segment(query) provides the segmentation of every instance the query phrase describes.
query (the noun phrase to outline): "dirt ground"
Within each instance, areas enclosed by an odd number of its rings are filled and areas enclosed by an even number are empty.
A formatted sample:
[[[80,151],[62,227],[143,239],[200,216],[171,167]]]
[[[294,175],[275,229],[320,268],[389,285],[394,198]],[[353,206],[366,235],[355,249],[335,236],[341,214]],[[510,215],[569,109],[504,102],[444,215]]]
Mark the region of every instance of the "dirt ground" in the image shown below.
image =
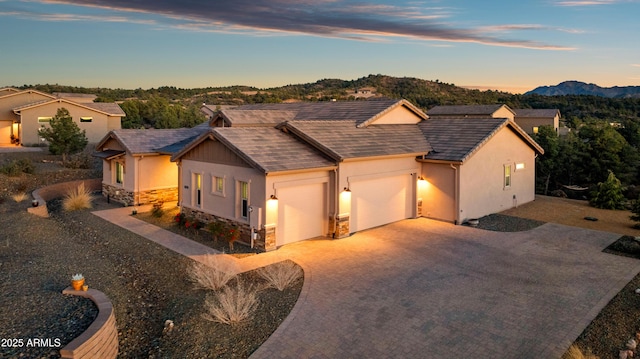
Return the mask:
[[[501,212],[501,214],[573,226],[634,236],[640,236],[640,229],[633,229],[634,222],[629,219],[631,212],[627,210],[605,210],[592,207],[585,201],[546,196],[536,195],[536,199],[532,202]],[[585,219],[585,217],[593,217],[599,219],[596,221],[590,221]]]

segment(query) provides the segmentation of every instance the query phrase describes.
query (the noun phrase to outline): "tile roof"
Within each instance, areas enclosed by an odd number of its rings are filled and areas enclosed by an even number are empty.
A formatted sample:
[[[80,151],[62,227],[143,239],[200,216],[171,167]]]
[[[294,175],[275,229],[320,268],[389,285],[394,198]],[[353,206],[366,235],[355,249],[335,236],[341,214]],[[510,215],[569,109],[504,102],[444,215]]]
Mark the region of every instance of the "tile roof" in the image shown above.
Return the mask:
[[[362,128],[356,127],[356,121],[289,121],[282,126],[313,146],[328,154],[335,159],[340,161],[344,159],[396,155],[407,155],[411,154],[420,155],[428,153],[431,147],[417,126],[412,124],[388,125],[373,125]]]
[[[230,126],[267,125],[274,126],[281,122],[294,119],[297,113],[296,111],[284,110],[263,110],[253,109],[249,110],[233,109],[224,109],[219,112]]]
[[[319,102],[307,102],[245,105],[236,107],[230,111],[282,111],[283,119],[279,121],[274,117],[269,118],[270,123],[277,123],[289,120],[306,121],[312,120],[339,121],[349,120],[354,121],[358,124],[362,124],[375,117],[397,103],[401,102],[404,100],[386,99],[375,99],[377,100],[359,101],[341,101]],[[251,118],[244,118],[245,123],[249,122]],[[222,110],[224,114],[231,110]]]
[[[106,113],[110,115],[119,116],[126,116],[126,114],[120,107],[117,103],[106,103],[98,102],[96,103],[81,103],[81,105]]]
[[[465,105],[443,106],[436,106],[427,111],[427,115],[431,116],[434,115],[467,115],[471,116],[486,115],[491,115],[497,111],[505,105],[501,104],[493,104],[491,105]]]
[[[176,152],[200,134],[208,130],[208,126],[202,126],[200,125],[193,128],[165,129],[125,129],[113,130],[98,144],[97,148],[99,148],[110,138],[116,138],[126,149],[131,154],[160,153],[164,153],[171,154]]]
[[[433,149],[425,158],[426,159],[463,162],[483,144],[496,133],[510,122],[508,119],[496,118],[475,118],[445,119],[434,118],[418,123],[418,126]]]
[[[513,109],[516,115],[516,118],[521,117],[547,117],[552,118],[560,114],[558,109]]]
[[[218,127],[210,130],[214,137],[229,147],[256,168],[268,173],[273,172],[316,168],[329,167],[334,167],[335,163],[311,147],[301,142],[292,136],[272,127],[230,127],[222,128]]]

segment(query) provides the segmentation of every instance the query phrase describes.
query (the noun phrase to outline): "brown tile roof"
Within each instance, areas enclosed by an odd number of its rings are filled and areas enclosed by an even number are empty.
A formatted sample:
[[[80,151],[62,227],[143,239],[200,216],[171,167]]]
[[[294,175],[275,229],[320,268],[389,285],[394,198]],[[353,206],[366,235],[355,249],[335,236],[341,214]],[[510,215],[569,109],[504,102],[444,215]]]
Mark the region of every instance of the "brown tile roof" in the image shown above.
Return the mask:
[[[284,171],[331,167],[335,167],[335,163],[313,148],[301,142],[294,137],[272,127],[230,127],[222,128],[218,127],[209,131],[212,135],[257,169],[261,170],[266,173]]]
[[[114,138],[132,155],[140,154],[163,153],[169,153],[177,152],[180,148],[170,147],[177,143],[188,139],[192,140],[200,134],[207,131],[208,127],[197,126],[193,128],[165,129],[122,129],[110,131],[98,144],[96,147],[99,151],[109,138]]]
[[[321,120],[326,121],[355,121],[357,125],[365,125],[371,121],[395,106],[404,105],[411,108],[420,116],[424,117],[421,111],[405,100],[385,99],[375,99],[377,100],[357,101],[306,102],[269,104],[256,104],[239,106],[232,109],[220,110],[231,126],[237,125],[260,124],[275,124],[290,120],[303,121]]]
[[[422,155],[430,151],[431,147],[416,125],[411,124],[391,125],[373,125],[363,128],[358,128],[355,121],[290,121],[281,126],[315,147],[326,153],[336,160],[340,161],[344,159],[396,155],[407,155],[411,154]]]
[[[461,116],[465,115],[474,116],[487,115],[491,115],[497,111],[505,105],[501,104],[493,104],[491,105],[465,105],[443,106],[436,106],[427,111],[427,116],[448,115]]]
[[[82,103],[80,104],[105,113],[114,116],[121,116],[123,117],[127,115],[120,107],[117,103],[105,103],[99,102],[97,103]]]
[[[500,130],[508,125],[527,143],[538,153],[543,153],[542,148],[538,145],[518,126],[513,122],[508,119],[498,118],[469,118],[449,119],[433,118],[417,124],[427,141],[431,144],[433,151],[428,154],[424,159],[458,162],[463,162],[465,161]]]
[[[557,114],[559,117],[560,113],[558,109],[513,109],[516,115],[516,119],[519,117],[530,117],[539,118],[541,117],[554,118]]]

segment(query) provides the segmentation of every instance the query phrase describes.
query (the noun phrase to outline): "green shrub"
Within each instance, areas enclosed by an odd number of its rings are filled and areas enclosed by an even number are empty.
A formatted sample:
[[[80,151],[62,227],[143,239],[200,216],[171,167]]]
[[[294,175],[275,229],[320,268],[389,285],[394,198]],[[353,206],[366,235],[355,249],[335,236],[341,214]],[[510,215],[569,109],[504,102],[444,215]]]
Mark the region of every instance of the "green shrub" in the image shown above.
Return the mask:
[[[624,209],[624,205],[625,199],[622,186],[620,180],[618,180],[613,172],[609,171],[608,177],[606,181],[598,183],[596,189],[592,192],[590,202],[591,205],[597,208],[608,209]]]
[[[64,163],[63,162],[64,167],[74,169],[88,169],[92,168],[93,159],[91,155],[83,152],[84,153],[79,153],[68,156]]]
[[[151,215],[154,217],[159,218],[163,216],[165,212],[163,208],[164,202],[162,202],[161,201],[153,204],[151,212]]]
[[[35,167],[30,159],[19,159],[17,160],[13,160],[6,164],[0,167],[0,172],[8,176],[15,177],[21,175],[22,173],[33,174],[35,170]]]

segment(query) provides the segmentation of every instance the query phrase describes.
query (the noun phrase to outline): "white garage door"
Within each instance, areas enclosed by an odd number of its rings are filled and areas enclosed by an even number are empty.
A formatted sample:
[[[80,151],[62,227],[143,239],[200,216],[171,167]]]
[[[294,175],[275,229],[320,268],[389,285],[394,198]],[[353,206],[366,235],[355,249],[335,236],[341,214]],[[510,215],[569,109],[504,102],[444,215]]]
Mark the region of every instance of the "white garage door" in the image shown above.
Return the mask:
[[[327,230],[327,206],[326,183],[317,183],[299,186],[279,188],[277,193],[278,199],[278,223],[276,233],[277,246],[325,235]]]
[[[350,186],[352,195],[351,231],[354,232],[413,217],[412,200],[412,183],[410,175],[403,175],[399,176],[387,177],[368,180],[352,182]]]
[[[0,144],[10,144],[11,142],[12,125],[12,121],[0,121]]]

